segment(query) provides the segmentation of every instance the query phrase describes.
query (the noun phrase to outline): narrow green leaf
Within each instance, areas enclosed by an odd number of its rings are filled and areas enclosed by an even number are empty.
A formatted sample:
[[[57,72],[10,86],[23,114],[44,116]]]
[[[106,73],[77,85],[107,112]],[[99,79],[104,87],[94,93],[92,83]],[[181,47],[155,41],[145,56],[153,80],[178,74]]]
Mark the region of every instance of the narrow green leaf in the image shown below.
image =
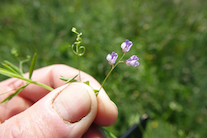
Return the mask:
[[[2,62],[3,67],[8,70],[14,73],[18,74],[16,71],[7,64]]]
[[[89,81],[85,81],[87,82],[83,82],[88,85],[89,85]]]
[[[96,93],[100,91],[99,90],[94,89],[95,94]]]
[[[33,81],[30,79],[25,78],[18,74],[16,74],[12,72],[5,70],[7,69],[0,68],[0,74],[10,77],[13,77],[21,79],[26,81],[26,82],[35,84],[43,87],[51,91],[54,89],[42,83],[37,82]]]
[[[10,77],[12,77],[23,78],[21,75],[17,74],[2,68],[0,68],[0,74]]]
[[[34,82],[32,80],[25,78],[19,74],[17,74],[2,68],[0,68],[0,74],[10,77],[13,77],[18,78],[24,80],[28,82]]]
[[[100,91],[95,89],[92,91],[94,91],[96,96],[98,96],[99,92]]]
[[[3,100],[1,103],[4,103],[10,100],[15,96],[21,92],[27,85],[28,87],[28,84],[25,85],[21,87],[15,92]]]
[[[36,52],[33,56],[30,66],[29,74],[29,78],[30,80],[34,69],[36,58]]]
[[[5,64],[12,69],[9,69],[12,71],[13,70],[20,75],[22,76],[24,75],[20,72],[19,68],[10,62],[6,60],[7,61],[4,61],[2,65]],[[5,67],[5,66],[4,65],[4,67]]]
[[[68,78],[61,76],[60,79],[67,82],[64,83],[75,82],[79,82],[76,80],[75,79],[78,75],[79,74],[76,75],[72,78]]]
[[[66,81],[70,78],[68,78],[61,76],[60,79],[64,81]]]
[[[73,82],[77,82],[78,81],[74,79],[78,76],[78,74],[76,75],[72,78],[67,80],[65,83]]]

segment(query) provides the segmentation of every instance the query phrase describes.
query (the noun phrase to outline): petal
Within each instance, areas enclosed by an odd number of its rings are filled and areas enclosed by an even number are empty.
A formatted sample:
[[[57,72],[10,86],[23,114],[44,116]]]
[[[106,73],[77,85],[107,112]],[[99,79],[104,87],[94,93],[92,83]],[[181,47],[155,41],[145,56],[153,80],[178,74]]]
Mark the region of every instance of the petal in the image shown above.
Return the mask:
[[[138,60],[134,66],[135,67],[137,67],[140,63],[139,64]]]
[[[112,58],[117,57],[118,57],[118,54],[114,52],[112,52],[111,56],[112,54]]]
[[[124,42],[121,44],[121,48],[124,49],[125,49],[126,45],[126,42]]]
[[[134,55],[130,57],[132,60],[139,60],[139,58],[135,55]]]
[[[129,51],[133,44],[132,42],[127,39],[126,40],[126,41],[121,44],[122,51],[125,53]]]
[[[113,65],[115,63],[118,56],[118,54],[113,51],[112,54],[108,54],[106,58],[108,60],[109,64]]]
[[[106,58],[108,61],[112,59],[112,57],[109,53]]]
[[[126,42],[127,47],[130,47],[134,44],[132,42],[127,39]]]

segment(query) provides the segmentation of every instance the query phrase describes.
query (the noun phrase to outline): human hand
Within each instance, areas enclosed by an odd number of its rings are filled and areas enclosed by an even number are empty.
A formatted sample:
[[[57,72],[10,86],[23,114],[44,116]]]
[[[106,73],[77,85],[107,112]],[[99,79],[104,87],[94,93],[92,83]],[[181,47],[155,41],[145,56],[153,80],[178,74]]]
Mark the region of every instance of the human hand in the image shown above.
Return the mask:
[[[83,83],[72,83],[64,85],[64,81],[59,79],[60,75],[69,78],[71,78],[78,74],[78,70],[65,65],[52,65],[34,71],[33,74],[32,80],[40,82],[50,86],[55,89],[51,92],[42,87],[32,84],[28,86],[18,95],[9,101],[0,105],[0,124],[0,137],[67,137],[71,138],[88,137],[92,138],[95,137],[104,137],[103,132],[97,126],[110,126],[116,121],[118,113],[116,105],[111,101],[103,89],[102,88],[97,97],[92,89],[99,89],[100,85],[93,77],[81,71],[81,81],[90,81],[90,86]],[[0,93],[13,90],[14,89],[25,84],[25,81],[14,78],[13,78],[0,82]],[[0,101],[1,101],[13,92],[11,92],[0,96]],[[24,75],[28,77],[28,74]]]

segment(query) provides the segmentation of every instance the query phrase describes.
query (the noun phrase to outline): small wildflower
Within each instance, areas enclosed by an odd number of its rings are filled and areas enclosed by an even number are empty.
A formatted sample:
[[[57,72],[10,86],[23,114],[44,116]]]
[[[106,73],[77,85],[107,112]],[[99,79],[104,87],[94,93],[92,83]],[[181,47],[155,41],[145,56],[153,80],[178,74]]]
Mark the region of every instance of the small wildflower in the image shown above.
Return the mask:
[[[139,60],[139,58],[135,55],[132,56],[127,60],[124,61],[126,65],[136,67],[140,64],[137,60]]]
[[[133,44],[132,42],[127,39],[126,40],[126,41],[121,44],[122,51],[125,53],[129,51]]]
[[[114,52],[111,53],[113,54],[108,54],[106,58],[108,60],[109,64],[113,65],[115,63],[118,56],[118,54]]]

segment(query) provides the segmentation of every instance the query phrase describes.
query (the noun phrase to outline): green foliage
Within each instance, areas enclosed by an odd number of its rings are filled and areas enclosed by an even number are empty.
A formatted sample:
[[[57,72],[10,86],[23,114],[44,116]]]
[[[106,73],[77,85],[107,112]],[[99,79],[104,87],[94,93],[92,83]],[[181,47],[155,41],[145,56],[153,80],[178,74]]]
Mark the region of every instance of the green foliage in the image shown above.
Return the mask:
[[[76,56],[80,56],[84,55],[85,51],[85,47],[84,46],[80,46],[80,45],[82,41],[82,37],[81,39],[82,33],[79,33],[75,30],[77,29],[73,27],[72,29],[72,33],[73,32],[77,34],[76,42],[73,43],[71,47],[74,54],[78,55]]]
[[[74,79],[80,74],[78,74],[76,75],[72,78],[66,78],[62,76],[60,78],[61,80],[66,81],[65,83],[73,82],[77,82],[78,81]]]
[[[4,61],[2,64],[4,68],[0,68],[0,74],[5,76],[17,78],[22,80],[26,81],[26,84],[18,88],[14,89],[15,92],[7,97],[2,101],[0,102],[2,103],[6,102],[10,100],[15,96],[17,95],[26,87],[31,83],[36,84],[45,88],[51,91],[54,89],[52,88],[51,87],[46,85],[39,82],[36,82],[31,79],[34,69],[36,56],[36,53],[35,53],[31,62],[30,67],[29,74],[29,78],[24,77],[23,71],[22,67],[24,62],[28,60],[28,58],[24,60],[19,61],[19,67],[15,66],[15,65],[8,61]],[[69,81],[69,82],[74,80],[74,78],[71,79],[67,81]],[[0,94],[1,95],[5,93],[7,93],[8,92],[4,92]],[[75,77],[77,77],[76,75]]]
[[[186,1],[176,0],[169,1],[163,0],[156,1],[150,0],[143,1],[141,0],[103,0],[95,1],[91,0],[85,1],[75,0],[49,1],[45,0],[43,1],[33,0],[29,1],[21,0],[17,1],[11,0],[10,1],[2,0],[0,6],[0,61],[8,60],[14,63],[18,61],[9,53],[13,47],[18,51],[20,58],[37,53],[36,64],[36,69],[50,64],[63,63],[77,68],[77,57],[67,48],[74,41],[75,37],[70,28],[74,26],[84,34],[82,43],[86,48],[85,55],[82,56],[80,63],[82,70],[90,74],[101,83],[111,67],[105,59],[107,54],[113,52],[121,53],[120,45],[127,39],[131,40],[134,44],[131,51],[125,56],[134,54],[138,55],[140,64],[137,68],[129,67],[123,64],[116,67],[109,78],[103,86],[111,98],[117,105],[119,109],[119,115],[118,120],[115,125],[108,128],[118,136],[125,132],[127,128],[138,121],[138,117],[146,112],[153,120],[167,125],[160,125],[157,130],[148,128],[146,132],[153,132],[154,135],[166,137],[170,134],[174,137],[205,137],[207,134],[206,130],[207,116],[207,95],[206,91],[207,73],[206,71],[207,61],[206,55],[207,51],[207,14],[207,1],[197,0]],[[0,81],[6,77],[0,76]],[[159,134],[166,130],[168,133]]]
[[[17,95],[27,86],[29,85],[27,84],[24,85],[20,87],[13,93],[7,97],[2,101],[0,102],[3,103],[4,103],[10,100]]]
[[[32,59],[30,66],[29,75],[29,79],[31,79],[33,73],[36,60],[36,53],[35,53]]]
[[[184,137],[182,132],[179,129],[178,133],[180,134],[177,134],[176,129],[176,128],[171,125],[167,122],[165,122],[162,120],[158,120],[154,121],[149,121],[147,127],[147,132],[145,134],[145,138],[162,138],[168,136],[166,137],[171,138]]]

